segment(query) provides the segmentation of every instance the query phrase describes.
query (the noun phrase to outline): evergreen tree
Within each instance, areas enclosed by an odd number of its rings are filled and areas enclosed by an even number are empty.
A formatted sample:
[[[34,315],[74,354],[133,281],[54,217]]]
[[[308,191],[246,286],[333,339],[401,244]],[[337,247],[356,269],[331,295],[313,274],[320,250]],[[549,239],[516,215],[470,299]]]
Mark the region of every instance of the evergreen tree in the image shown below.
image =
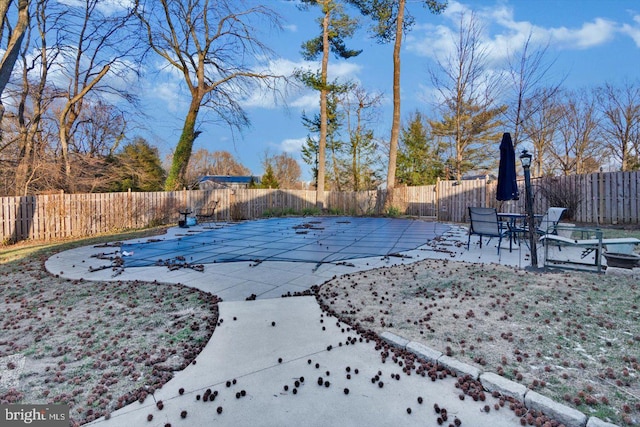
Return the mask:
[[[321,57],[321,68],[317,74],[309,73],[301,73],[303,82],[308,86],[320,92],[319,137],[318,141],[317,170],[318,177],[316,181],[317,186],[316,201],[317,207],[324,209],[325,158],[328,147],[329,118],[328,116],[330,87],[328,83],[328,65],[329,53],[332,52],[336,57],[346,59],[359,55],[362,51],[347,49],[344,42],[345,38],[351,37],[357,28],[357,22],[344,13],[342,4],[336,0],[302,0],[303,5],[313,5],[321,8],[322,15],[318,20],[321,30],[320,35],[302,44],[302,54],[305,60],[314,60]]]
[[[327,99],[327,107],[326,111],[327,121],[325,141],[325,145],[326,149],[331,155],[325,163],[325,168],[332,172],[329,174],[319,174],[320,164],[320,136],[316,139],[310,136],[307,137],[307,141],[302,150],[303,161],[313,167],[312,168],[317,190],[329,183],[334,183],[333,188],[339,188],[336,162],[338,157],[337,153],[343,149],[344,144],[340,137],[340,131],[342,120],[342,116],[338,110],[338,94],[342,93],[347,89],[347,85],[341,85],[335,82],[330,85],[331,90]],[[303,112],[302,119],[303,125],[313,134],[319,135],[321,131],[321,115],[316,113],[313,117],[309,117]],[[322,186],[318,186],[318,176],[324,176],[324,181]]]
[[[396,174],[396,178],[398,182],[409,186],[417,186],[434,184],[438,177],[442,177],[444,167],[442,158],[442,154],[444,150],[443,144],[439,144],[433,139],[428,130],[428,126],[423,116],[420,112],[416,111],[411,116],[407,124],[401,131],[400,143],[398,157],[398,166]]]
[[[261,183],[261,188],[267,189],[272,188],[270,189],[275,189],[279,188],[279,184],[272,168],[271,164],[267,164],[265,173],[262,178]]]
[[[165,178],[165,173],[157,148],[151,147],[145,139],[141,138],[138,138],[123,147],[121,152],[116,155],[111,167],[110,174],[114,179],[110,187],[112,191],[126,191],[130,189],[133,191],[161,191]]]
[[[490,149],[491,144],[496,144],[496,141],[500,141],[501,133],[498,128],[503,125],[499,118],[504,113],[506,106],[491,108],[486,105],[471,104],[463,101],[457,105],[457,110],[448,114],[444,114],[440,121],[429,121],[433,135],[446,138],[451,142],[453,156],[447,159],[447,165],[454,175],[455,179],[460,180],[465,173],[478,168],[491,168],[497,164],[497,159],[495,155],[495,150]]]
[[[508,108],[503,105],[498,105],[497,98],[500,80],[497,76],[487,72],[488,62],[488,54],[482,42],[482,28],[475,14],[467,15],[460,13],[458,38],[455,42],[455,49],[453,54],[447,57],[444,61],[438,60],[437,69],[431,71],[431,77],[434,88],[439,92],[442,100],[441,109],[441,120],[429,122],[434,136],[441,137],[449,142],[451,156],[447,161],[448,168],[459,181],[467,171],[478,168],[492,168],[497,164],[495,144],[500,140],[501,132],[497,129],[502,125],[500,118]]]
[[[317,189],[318,169],[317,165],[318,159],[318,141],[309,135],[308,135],[305,143],[302,147],[301,156],[303,161],[307,164],[311,166],[314,187],[315,186]]]

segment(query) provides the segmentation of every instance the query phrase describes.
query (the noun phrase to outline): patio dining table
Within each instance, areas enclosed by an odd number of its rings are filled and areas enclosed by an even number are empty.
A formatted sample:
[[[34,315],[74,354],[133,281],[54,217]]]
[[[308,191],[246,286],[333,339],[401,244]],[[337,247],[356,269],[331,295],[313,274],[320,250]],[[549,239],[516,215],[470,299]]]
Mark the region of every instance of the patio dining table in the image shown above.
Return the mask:
[[[527,215],[524,213],[497,212],[498,219],[506,224],[510,240],[510,251],[512,246],[512,245],[516,240],[518,233],[523,233],[526,231],[525,222]],[[543,215],[538,214],[534,214],[534,219],[539,220]]]
[[[518,231],[524,229],[518,227],[519,220],[523,220],[526,218],[526,214],[518,213],[498,212],[497,214],[499,221],[505,223],[507,227],[507,231],[509,238],[509,248],[511,252],[513,243],[515,243]]]

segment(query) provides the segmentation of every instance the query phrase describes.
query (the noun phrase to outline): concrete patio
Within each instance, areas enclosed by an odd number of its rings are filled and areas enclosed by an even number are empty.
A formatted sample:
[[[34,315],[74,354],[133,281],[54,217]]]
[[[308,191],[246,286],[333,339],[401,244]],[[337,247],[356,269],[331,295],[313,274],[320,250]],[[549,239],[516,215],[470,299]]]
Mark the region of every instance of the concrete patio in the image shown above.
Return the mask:
[[[405,375],[397,364],[382,362],[374,341],[364,340],[347,326],[322,312],[314,297],[279,298],[288,293],[301,292],[340,275],[382,267],[416,262],[428,258],[513,266],[523,268],[530,264],[529,253],[525,244],[516,245],[511,253],[506,240],[498,255],[494,240],[480,249],[477,238],[472,238],[471,248],[466,250],[467,232],[463,226],[447,225],[412,249],[389,255],[342,259],[331,262],[269,261],[219,262],[204,264],[204,272],[182,267],[172,271],[165,266],[126,267],[122,270],[102,269],[107,261],[93,256],[118,249],[114,247],[83,247],[58,254],[45,262],[48,271],[71,279],[100,280],[141,280],[183,284],[218,295],[225,301],[219,304],[220,321],[210,341],[194,363],[184,370],[176,373],[173,379],[142,404],[135,403],[113,413],[108,420],[99,420],[91,424],[108,426],[171,425],[291,426],[295,425],[318,426],[334,425],[355,426],[421,425],[428,426],[448,425],[457,419],[465,426],[520,426],[520,418],[508,409],[484,411],[485,404],[492,408],[497,401],[488,392],[486,401],[460,400],[455,378],[449,377],[434,382],[418,375]],[[529,404],[542,406],[567,425],[586,425],[587,417],[577,411],[529,393]],[[199,226],[187,229],[173,228],[158,240],[167,242],[208,231]],[[474,367],[450,361],[452,369],[479,379],[482,373]],[[525,387],[513,383],[499,386],[503,392],[525,399]],[[434,410],[434,404],[447,409],[448,421],[444,422]],[[387,337],[395,345],[412,348],[399,337]],[[206,392],[217,392],[215,400],[205,402],[202,398]],[[607,425],[594,418],[589,418],[589,426]],[[423,355],[437,355],[437,349],[423,349]],[[161,399],[165,406],[161,411],[155,405]],[[493,384],[486,375],[484,385]],[[144,243],[146,239],[126,243]],[[256,301],[245,301],[249,297],[255,297]]]

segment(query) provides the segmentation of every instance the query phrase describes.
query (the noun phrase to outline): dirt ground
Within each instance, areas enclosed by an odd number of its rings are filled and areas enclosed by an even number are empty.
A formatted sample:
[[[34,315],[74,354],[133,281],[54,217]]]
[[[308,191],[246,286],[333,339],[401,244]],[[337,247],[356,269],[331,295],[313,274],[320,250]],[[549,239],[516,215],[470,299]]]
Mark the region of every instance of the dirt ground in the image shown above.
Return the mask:
[[[479,367],[485,371],[495,372],[586,413],[617,424],[640,425],[640,284],[626,277],[580,273],[533,273],[496,265],[487,266],[443,260],[427,260],[418,263],[351,274],[328,282],[318,289],[317,298],[329,311],[353,326],[379,333],[389,331]]]

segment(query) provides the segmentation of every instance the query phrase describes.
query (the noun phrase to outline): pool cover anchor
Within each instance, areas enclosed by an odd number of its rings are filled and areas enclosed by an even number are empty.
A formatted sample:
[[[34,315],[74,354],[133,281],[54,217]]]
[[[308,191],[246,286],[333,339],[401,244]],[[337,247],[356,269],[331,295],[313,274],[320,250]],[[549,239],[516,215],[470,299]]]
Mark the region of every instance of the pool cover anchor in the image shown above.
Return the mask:
[[[250,261],[253,262],[249,264],[249,267],[254,267],[260,265],[264,260],[259,259],[255,259]]]

